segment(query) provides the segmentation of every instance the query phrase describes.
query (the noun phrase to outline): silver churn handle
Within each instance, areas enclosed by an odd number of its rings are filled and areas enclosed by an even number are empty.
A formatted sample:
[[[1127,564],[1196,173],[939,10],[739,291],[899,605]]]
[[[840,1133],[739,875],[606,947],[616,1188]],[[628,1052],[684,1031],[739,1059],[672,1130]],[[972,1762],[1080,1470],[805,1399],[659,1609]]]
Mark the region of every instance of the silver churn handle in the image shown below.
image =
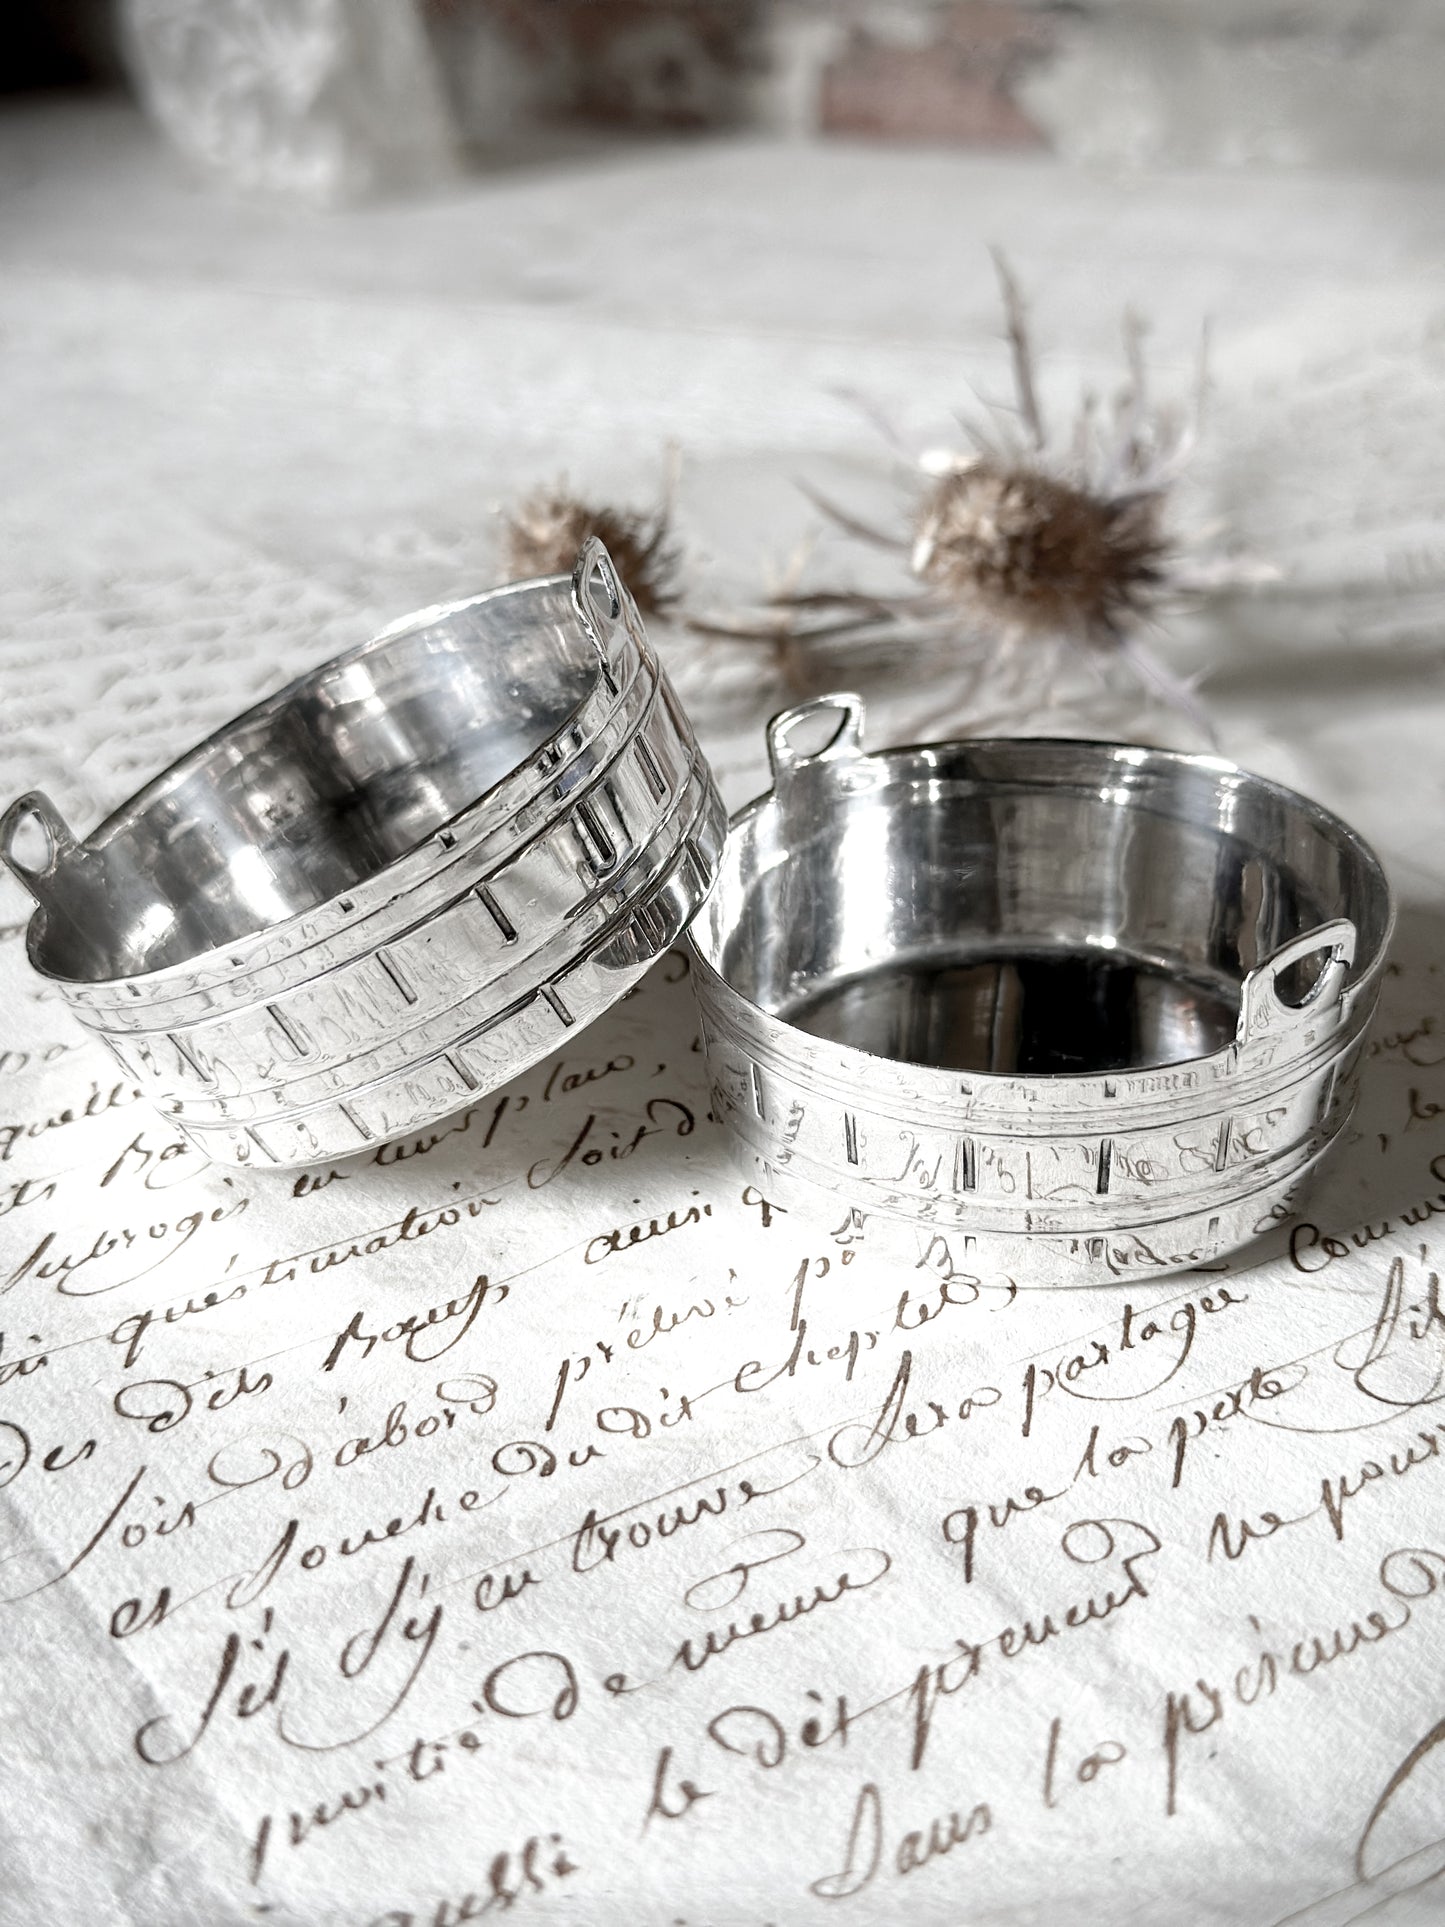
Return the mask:
[[[1293,1028],[1326,1021],[1331,1028],[1340,1017],[1344,991],[1358,946],[1356,926],[1349,918],[1333,919],[1284,944],[1243,979],[1236,1039],[1238,1048]],[[1278,980],[1287,969],[1324,949],[1330,953],[1313,984],[1298,1003],[1289,1003],[1279,995]]]
[[[13,876],[40,905],[52,908],[53,898],[48,886],[66,860],[73,856],[78,847],[75,838],[54,804],[44,793],[37,790],[24,793],[10,804],[0,819],[0,858]],[[26,838],[35,834],[44,839],[44,853],[38,862],[30,862],[22,851]]]
[[[834,692],[790,709],[774,717],[767,726],[767,748],[775,789],[802,767],[820,763],[834,763],[855,760],[863,754],[862,737],[866,709],[862,697],[852,692]],[[809,726],[831,715],[837,718],[833,732],[814,750],[799,750],[794,737],[812,733]]]

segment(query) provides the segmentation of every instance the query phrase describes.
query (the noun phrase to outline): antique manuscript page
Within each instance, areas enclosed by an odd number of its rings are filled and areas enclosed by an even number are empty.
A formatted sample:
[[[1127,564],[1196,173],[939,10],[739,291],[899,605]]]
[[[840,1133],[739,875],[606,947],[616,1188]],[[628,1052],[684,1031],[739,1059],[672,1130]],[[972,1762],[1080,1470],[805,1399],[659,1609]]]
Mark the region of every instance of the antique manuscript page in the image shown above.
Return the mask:
[[[1194,623],[1229,754],[1309,788],[1375,839],[1401,892],[1401,921],[1354,1124],[1306,1207],[1236,1260],[1163,1281],[1068,1293],[964,1263],[939,1240],[910,1268],[855,1254],[842,1227],[782,1211],[734,1170],[711,1120],[684,951],[558,1056],[457,1116],[358,1161],[281,1176],[209,1168],[173,1136],[24,961],[22,895],[6,881],[0,990],[0,1923],[441,1927],[487,1918],[667,1924],[1054,1922],[1327,1927],[1445,1917],[1445,1304],[1445,1096],[1438,456],[1420,452],[1442,392],[1440,214],[1424,185],[1149,183],[1132,199],[1043,165],[793,154],[792,200],[748,239],[716,238],[772,194],[779,153],[750,147],[612,162],[626,233],[592,252],[578,175],[479,183],[440,205],[293,225],[178,186],[127,119],[9,127],[0,341],[13,408],[0,636],[6,794],[43,784],[82,827],[245,702],[409,608],[489,581],[497,549],[486,505],[571,463],[591,485],[643,495],[666,434],[686,446],[685,527],[724,601],[808,526],[790,479],[814,460],[866,478],[876,445],[833,389],[850,383],[931,433],[974,372],[1003,373],[981,246],[1006,220],[1060,330],[1087,308],[1072,374],[1103,371],[1116,289],[1153,301],[1181,363],[1202,310],[1221,312],[1220,413],[1200,482],[1291,575],[1273,601]],[[792,697],[760,655],[658,635],[732,804],[762,786],[761,721]],[[968,722],[893,668],[868,687],[876,743]],[[930,251],[922,214],[945,189],[967,212],[948,265]],[[693,285],[709,221],[715,250],[713,309]]]

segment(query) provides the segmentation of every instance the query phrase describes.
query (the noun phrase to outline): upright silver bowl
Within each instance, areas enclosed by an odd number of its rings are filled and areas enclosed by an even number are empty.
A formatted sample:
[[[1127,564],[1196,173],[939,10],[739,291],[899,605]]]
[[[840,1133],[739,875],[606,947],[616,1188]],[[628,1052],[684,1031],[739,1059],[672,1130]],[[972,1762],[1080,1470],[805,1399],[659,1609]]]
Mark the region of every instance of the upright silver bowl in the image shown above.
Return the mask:
[[[615,1001],[682,930],[713,878],[726,820],[709,771],[605,548],[589,542],[574,571],[424,611],[317,669],[243,715],[158,777],[80,843],[39,792],[18,799],[0,822],[0,855],[40,905],[28,930],[29,959],[186,1136],[217,1160],[278,1167],[346,1156],[459,1109],[526,1068]]]
[[[715,888],[690,931],[715,1113],[730,1126],[758,1183],[778,1202],[819,1218],[836,1236],[971,1273],[998,1266],[1024,1284],[1077,1285],[1188,1268],[1241,1246],[1289,1212],[1305,1178],[1350,1113],[1363,1032],[1375,1002],[1393,916],[1389,888],[1375,855],[1342,821],[1303,797],[1218,759],[1114,744],[1026,739],[939,743],[864,755],[860,699],[840,694],[783,714],[768,729],[775,787],[734,819]]]

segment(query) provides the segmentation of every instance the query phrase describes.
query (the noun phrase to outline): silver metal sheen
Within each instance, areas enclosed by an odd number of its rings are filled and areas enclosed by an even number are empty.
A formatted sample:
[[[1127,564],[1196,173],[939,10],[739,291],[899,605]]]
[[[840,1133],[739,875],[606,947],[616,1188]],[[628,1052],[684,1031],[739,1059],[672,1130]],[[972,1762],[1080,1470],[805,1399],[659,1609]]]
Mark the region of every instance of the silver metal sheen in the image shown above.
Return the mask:
[[[350,1155],[468,1105],[543,1057],[618,999],[682,930],[714,877],[726,819],[706,763],[604,547],[589,541],[574,571],[423,611],[326,664],[241,716],[152,782],[81,842],[39,792],[19,798],[0,821],[0,856],[39,904],[28,931],[29,958],[181,1132],[215,1160],[281,1168]]]
[[[1303,797],[1219,759],[1116,744],[1030,739],[946,742],[864,755],[860,699],[837,694],[776,717],[768,731],[774,786],[733,821],[716,886],[690,932],[715,1114],[729,1126],[752,1178],[777,1202],[816,1218],[838,1239],[969,1275],[1001,1269],[1022,1285],[1082,1285],[1185,1269],[1239,1248],[1286,1217],[1353,1106],[1363,1033],[1375,1003],[1393,917],[1389,887],[1374,853],[1342,821]]]

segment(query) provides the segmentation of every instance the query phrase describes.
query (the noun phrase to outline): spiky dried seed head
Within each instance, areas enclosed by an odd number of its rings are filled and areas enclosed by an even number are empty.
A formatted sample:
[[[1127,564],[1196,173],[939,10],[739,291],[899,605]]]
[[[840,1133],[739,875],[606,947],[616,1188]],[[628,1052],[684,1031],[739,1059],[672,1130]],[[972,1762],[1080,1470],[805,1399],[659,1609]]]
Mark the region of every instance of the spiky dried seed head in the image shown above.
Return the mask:
[[[596,535],[608,549],[620,575],[644,615],[663,614],[679,601],[680,550],[671,539],[670,519],[665,507],[648,512],[589,505],[560,487],[536,491],[507,517],[507,559],[511,580],[570,572],[585,538]]]
[[[1162,527],[1163,493],[1145,490],[1111,498],[1091,493],[1031,467],[982,458],[946,472],[923,495],[915,520],[913,571],[980,622],[1018,635],[1061,634],[1101,641],[1116,638],[1148,605],[1165,583],[1169,546]]]

